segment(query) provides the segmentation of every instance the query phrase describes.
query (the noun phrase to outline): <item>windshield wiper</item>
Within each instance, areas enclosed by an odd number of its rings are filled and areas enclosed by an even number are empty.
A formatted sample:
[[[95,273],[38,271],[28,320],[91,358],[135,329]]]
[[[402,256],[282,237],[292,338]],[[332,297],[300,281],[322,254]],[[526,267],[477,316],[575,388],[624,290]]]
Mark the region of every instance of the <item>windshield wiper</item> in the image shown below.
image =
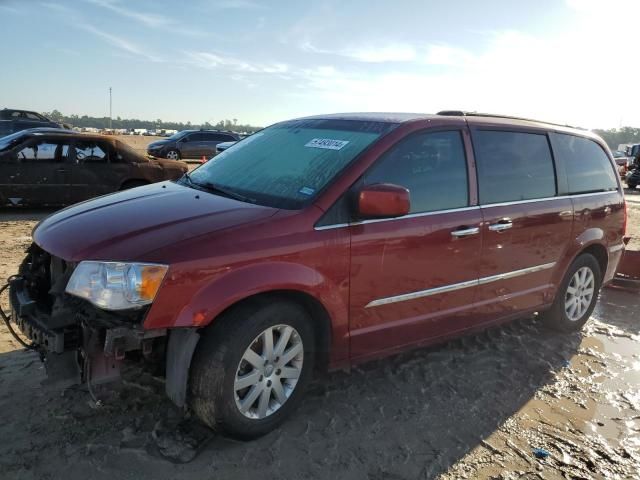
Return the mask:
[[[257,203],[254,199],[247,197],[236,192],[220,186],[215,184],[211,182],[207,182],[201,183],[194,181],[191,177],[189,171],[183,175],[189,185],[195,188],[207,191],[211,193],[221,195],[226,197],[231,198],[248,203]]]
[[[228,189],[215,184],[210,182],[200,183],[193,182],[190,178],[190,180],[193,184],[215,194],[218,194],[244,202],[251,203],[255,203],[255,200]]]

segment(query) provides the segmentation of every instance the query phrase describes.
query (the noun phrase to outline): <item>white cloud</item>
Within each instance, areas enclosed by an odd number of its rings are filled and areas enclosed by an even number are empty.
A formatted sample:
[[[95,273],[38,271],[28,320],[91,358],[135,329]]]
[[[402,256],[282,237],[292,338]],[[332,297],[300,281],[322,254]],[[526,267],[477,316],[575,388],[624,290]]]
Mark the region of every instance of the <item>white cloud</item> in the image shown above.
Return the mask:
[[[117,36],[99,29],[92,25],[84,23],[86,24],[78,25],[79,28],[88,32],[104,40],[108,43],[128,53],[145,58],[146,59],[153,62],[160,63],[164,61],[161,57],[151,54],[141,47],[125,38]]]
[[[122,16],[127,17],[145,25],[151,27],[165,27],[173,23],[170,18],[163,15],[146,12],[139,12],[126,7],[114,0],[87,0],[88,2],[112,11]]]
[[[415,60],[417,56],[416,49],[412,45],[400,43],[391,43],[374,46],[355,45],[340,49],[335,50],[320,48],[308,41],[304,41],[301,46],[302,50],[313,53],[321,54],[334,55],[348,58],[359,62],[370,63],[403,62],[409,62]]]
[[[429,46],[423,58],[424,62],[429,65],[450,66],[457,66],[459,67],[468,65],[474,62],[474,58],[472,54],[463,49],[441,44]]]
[[[637,59],[638,29],[624,28],[624,18],[635,18],[640,12],[640,1],[629,2],[621,0],[605,4],[590,0],[567,0],[575,15],[560,32],[535,35],[514,31],[493,32],[472,51],[455,45],[439,44],[415,46],[416,58],[402,63],[389,63],[382,71],[367,69],[357,63],[325,76],[306,76],[306,88],[299,89],[294,93],[320,105],[327,111],[412,111],[433,112],[443,109],[463,109],[517,115],[593,128],[640,124],[640,97],[637,85],[640,69]],[[308,42],[304,47],[308,52],[327,53],[320,49],[310,49]],[[305,105],[300,98],[295,104]]]
[[[289,66],[283,63],[267,63],[251,62],[238,58],[221,55],[216,53],[196,51],[197,52],[184,52],[188,59],[188,63],[200,68],[211,69],[225,69],[238,72],[271,74],[288,72]]]

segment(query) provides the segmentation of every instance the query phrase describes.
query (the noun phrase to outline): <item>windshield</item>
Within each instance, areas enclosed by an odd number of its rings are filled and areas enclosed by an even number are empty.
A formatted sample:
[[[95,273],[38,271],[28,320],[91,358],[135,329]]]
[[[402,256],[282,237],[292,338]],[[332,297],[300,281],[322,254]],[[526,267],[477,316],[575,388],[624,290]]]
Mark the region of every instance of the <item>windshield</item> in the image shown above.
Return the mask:
[[[254,202],[278,208],[299,209],[311,201],[329,182],[364,150],[384,134],[394,128],[396,124],[364,121],[316,119],[312,120],[298,120],[277,124],[243,139],[192,172],[191,179],[195,184],[210,185],[241,195]]]
[[[24,136],[24,132],[20,131],[0,138],[0,151],[4,151],[11,148],[21,141]]]

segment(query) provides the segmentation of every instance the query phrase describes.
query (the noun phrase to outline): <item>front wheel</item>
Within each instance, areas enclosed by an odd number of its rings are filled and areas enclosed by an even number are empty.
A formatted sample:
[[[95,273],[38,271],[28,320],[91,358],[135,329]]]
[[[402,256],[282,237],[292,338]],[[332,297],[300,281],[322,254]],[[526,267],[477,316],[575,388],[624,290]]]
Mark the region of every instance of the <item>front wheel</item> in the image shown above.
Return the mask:
[[[166,155],[166,158],[172,160],[180,160],[180,152],[174,149],[170,150],[169,150]]]
[[[249,439],[266,434],[275,428],[290,415],[299,402],[313,371],[314,355],[314,331],[308,313],[297,304],[277,300],[252,302],[235,308],[216,321],[220,322],[204,334],[199,343],[193,361],[190,377],[191,406],[199,418],[212,428],[219,428],[236,438]]]
[[[590,254],[581,254],[572,264],[568,270],[557,292],[553,305],[548,311],[541,314],[541,318],[546,325],[554,329],[567,332],[580,330],[589,318],[595,307],[601,285],[602,277],[600,266],[595,257]]]

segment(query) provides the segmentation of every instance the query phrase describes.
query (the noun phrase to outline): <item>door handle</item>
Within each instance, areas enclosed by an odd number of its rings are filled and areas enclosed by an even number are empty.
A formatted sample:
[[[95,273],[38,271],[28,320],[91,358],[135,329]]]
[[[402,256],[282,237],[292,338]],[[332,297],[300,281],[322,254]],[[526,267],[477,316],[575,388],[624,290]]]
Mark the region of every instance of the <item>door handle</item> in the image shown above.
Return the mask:
[[[474,227],[470,228],[466,227],[460,227],[457,229],[452,231],[451,234],[453,237],[460,238],[466,237],[478,234],[480,230],[478,227]]]
[[[505,230],[509,229],[513,227],[513,224],[511,220],[507,218],[499,220],[497,223],[492,224],[488,227],[490,231],[501,232]]]
[[[55,170],[57,171],[55,172],[61,173],[65,173],[68,171],[64,168],[59,168]]]

